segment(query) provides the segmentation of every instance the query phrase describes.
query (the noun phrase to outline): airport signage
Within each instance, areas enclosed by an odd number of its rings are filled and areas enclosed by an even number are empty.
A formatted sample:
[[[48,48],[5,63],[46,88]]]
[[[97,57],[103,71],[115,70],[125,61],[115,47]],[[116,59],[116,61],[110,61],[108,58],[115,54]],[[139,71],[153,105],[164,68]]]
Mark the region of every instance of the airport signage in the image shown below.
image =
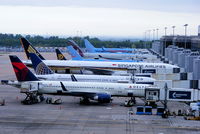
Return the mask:
[[[191,92],[189,91],[169,91],[169,97],[168,95],[169,99],[173,99],[172,100],[174,99],[185,100],[191,100]]]

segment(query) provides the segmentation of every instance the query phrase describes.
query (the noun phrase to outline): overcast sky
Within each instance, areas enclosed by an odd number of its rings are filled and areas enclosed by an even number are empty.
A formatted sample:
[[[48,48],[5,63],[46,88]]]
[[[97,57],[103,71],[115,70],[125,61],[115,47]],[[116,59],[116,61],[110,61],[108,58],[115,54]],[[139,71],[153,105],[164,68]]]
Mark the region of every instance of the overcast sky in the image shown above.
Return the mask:
[[[29,34],[52,35],[67,36],[72,35],[87,36],[85,35],[94,36],[128,37],[144,37],[144,31],[151,30],[158,28],[160,36],[164,34],[164,27],[168,27],[167,34],[172,34],[172,26],[175,25],[175,34],[184,34],[184,29],[183,25],[187,23],[188,25],[188,35],[197,35],[197,28],[200,23],[200,0],[0,0],[0,33],[8,33]]]

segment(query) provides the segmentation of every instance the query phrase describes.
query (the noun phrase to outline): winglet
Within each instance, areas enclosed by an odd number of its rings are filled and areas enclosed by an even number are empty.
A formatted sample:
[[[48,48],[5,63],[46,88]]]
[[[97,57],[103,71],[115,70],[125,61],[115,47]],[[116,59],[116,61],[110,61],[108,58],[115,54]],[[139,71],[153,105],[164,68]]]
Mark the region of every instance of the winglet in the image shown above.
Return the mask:
[[[54,72],[40,59],[35,53],[30,53],[30,55],[29,55],[32,62],[33,67],[37,75],[54,74]]]
[[[74,60],[82,60],[83,59],[79,54],[72,46],[68,46],[67,48],[70,55],[71,55],[73,61]]]
[[[34,46],[32,46],[30,42],[24,38],[20,38],[20,41],[25,51],[27,58],[28,59],[30,59],[30,55],[28,54],[33,53],[34,53],[38,55],[42,60],[45,60],[45,58],[36,50]]]
[[[67,43],[72,46],[73,46],[74,49],[77,50],[81,57],[84,57],[83,51],[81,49],[73,40],[68,40],[68,42]]]
[[[74,75],[72,73],[71,78],[71,80],[74,81],[78,81]]]
[[[64,91],[68,91],[65,87],[62,82],[60,82],[62,90]]]
[[[9,55],[10,60],[13,67],[13,69],[17,78],[17,80],[21,82],[24,81],[39,81],[39,79],[28,69],[26,65],[24,65],[20,59],[15,55]]]
[[[56,49],[56,53],[58,61],[59,60],[67,60],[60,50],[58,49]]]

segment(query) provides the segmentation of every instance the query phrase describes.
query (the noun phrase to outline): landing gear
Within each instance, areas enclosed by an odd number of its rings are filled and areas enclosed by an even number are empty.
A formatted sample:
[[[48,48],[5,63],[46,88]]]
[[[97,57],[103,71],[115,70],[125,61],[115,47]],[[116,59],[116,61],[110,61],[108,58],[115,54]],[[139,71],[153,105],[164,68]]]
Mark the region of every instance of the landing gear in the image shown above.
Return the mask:
[[[135,97],[131,97],[131,99],[127,101],[125,101],[125,105],[126,107],[130,107],[134,105],[135,103],[136,105],[136,102]]]
[[[36,93],[26,93],[27,96],[26,97],[23,101],[21,101],[22,104],[29,105],[38,103],[43,101],[44,99],[43,95],[39,95]]]
[[[89,104],[90,102],[89,98],[83,97],[85,98],[80,98],[80,104]]]

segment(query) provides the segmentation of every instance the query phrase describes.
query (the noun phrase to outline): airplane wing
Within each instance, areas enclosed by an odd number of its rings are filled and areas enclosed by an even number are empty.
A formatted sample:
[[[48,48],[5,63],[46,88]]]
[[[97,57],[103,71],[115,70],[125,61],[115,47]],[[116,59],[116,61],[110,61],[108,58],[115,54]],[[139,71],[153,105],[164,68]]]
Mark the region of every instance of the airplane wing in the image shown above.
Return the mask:
[[[111,60],[123,60],[121,59],[113,58],[103,57],[102,55],[98,55],[100,59],[101,58]]]
[[[101,69],[91,68],[85,68],[85,70],[87,70],[91,71],[95,74],[102,75],[112,75],[114,72],[110,70]]]

